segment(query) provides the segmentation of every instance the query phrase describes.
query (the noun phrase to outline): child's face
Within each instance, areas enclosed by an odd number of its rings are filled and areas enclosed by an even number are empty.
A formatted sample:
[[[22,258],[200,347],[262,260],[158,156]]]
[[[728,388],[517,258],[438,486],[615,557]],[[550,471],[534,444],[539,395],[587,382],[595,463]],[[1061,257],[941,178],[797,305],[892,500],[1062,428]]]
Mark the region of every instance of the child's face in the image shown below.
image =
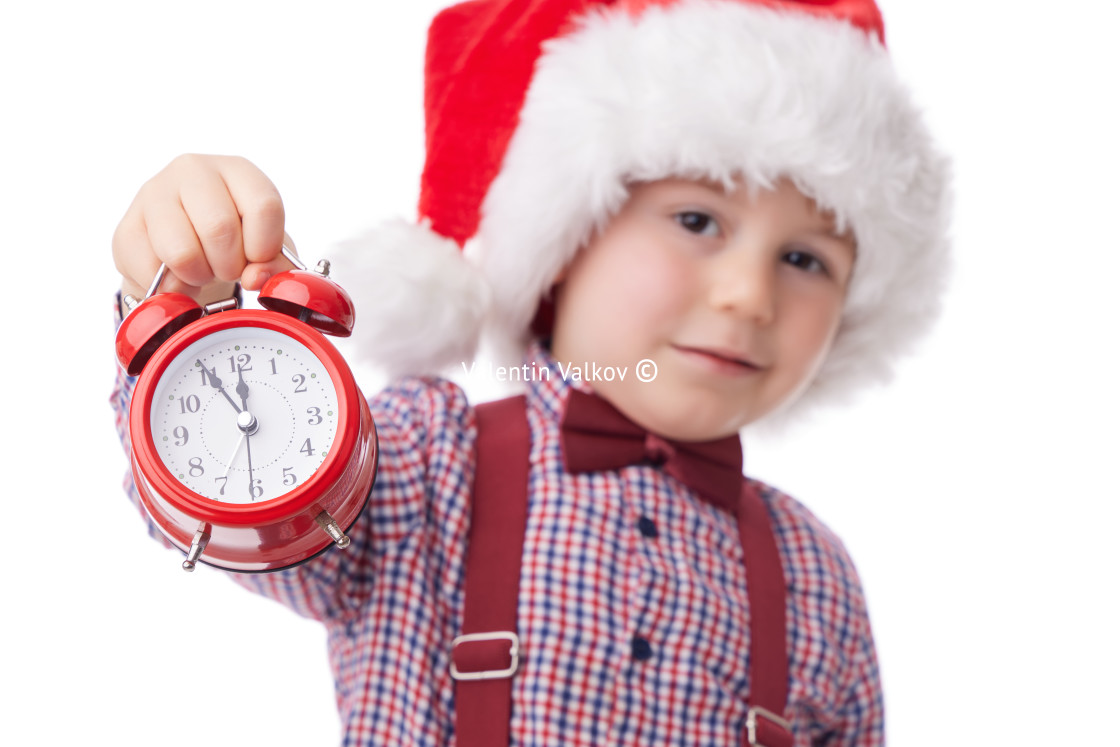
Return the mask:
[[[701,180],[669,179],[633,186],[629,200],[604,231],[591,240],[561,276],[557,292],[552,351],[558,362],[627,368],[624,379],[590,381],[594,389],[639,425],[677,440],[705,440],[730,435],[798,394],[819,368],[838,327],[855,258],[854,239],[835,235],[834,223],[788,181],[752,197],[744,187],[730,192]],[[647,384],[638,379],[636,365],[646,358],[657,364],[657,378]]]

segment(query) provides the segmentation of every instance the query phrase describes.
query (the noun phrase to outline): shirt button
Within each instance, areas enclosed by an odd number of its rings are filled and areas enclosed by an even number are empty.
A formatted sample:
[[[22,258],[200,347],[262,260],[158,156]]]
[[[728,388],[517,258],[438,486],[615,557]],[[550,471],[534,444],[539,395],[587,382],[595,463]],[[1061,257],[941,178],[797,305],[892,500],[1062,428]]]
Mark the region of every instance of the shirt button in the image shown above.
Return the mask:
[[[642,516],[639,520],[637,525],[640,532],[645,538],[657,538],[659,535],[657,527],[654,521],[647,517]]]
[[[633,658],[638,661],[647,661],[653,657],[653,650],[649,640],[639,636],[633,636],[631,643],[631,650]]]

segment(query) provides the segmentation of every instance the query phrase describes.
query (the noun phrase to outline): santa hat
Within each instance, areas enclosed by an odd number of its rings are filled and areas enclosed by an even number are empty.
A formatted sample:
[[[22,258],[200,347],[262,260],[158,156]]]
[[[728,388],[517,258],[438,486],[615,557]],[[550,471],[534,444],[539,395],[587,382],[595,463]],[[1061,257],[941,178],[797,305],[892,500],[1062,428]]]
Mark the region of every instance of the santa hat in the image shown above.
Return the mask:
[[[371,237],[361,259],[368,277],[348,282],[359,293],[357,333],[365,353],[397,373],[427,373],[471,359],[484,324],[504,338],[524,341],[543,297],[562,268],[625,201],[628,183],[672,176],[702,177],[726,184],[738,176],[762,188],[785,176],[855,234],[859,252],[840,329],[828,358],[796,408],[838,398],[889,376],[894,361],[928,330],[937,314],[948,263],[949,170],[886,53],[881,14],[871,0],[474,0],[445,9],[431,24],[426,65],[426,161],[421,183],[420,222],[387,227]]]

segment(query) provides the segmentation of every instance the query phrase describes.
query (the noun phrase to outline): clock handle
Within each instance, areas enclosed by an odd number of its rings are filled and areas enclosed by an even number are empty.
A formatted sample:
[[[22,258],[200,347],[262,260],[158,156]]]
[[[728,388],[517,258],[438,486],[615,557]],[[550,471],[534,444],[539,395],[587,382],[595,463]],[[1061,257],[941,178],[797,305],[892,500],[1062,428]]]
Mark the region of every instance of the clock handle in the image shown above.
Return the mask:
[[[155,294],[165,276],[167,271],[167,264],[162,262],[147,292],[144,300],[146,300]]]
[[[153,296],[158,289],[167,272],[167,264],[162,262],[144,298],[139,300],[130,294],[124,295],[123,300],[129,312],[135,309],[142,301],[147,300]]]
[[[298,270],[307,270],[306,264],[301,260],[298,257],[286,244],[282,244],[281,251],[284,257],[295,266]]]
[[[282,245],[281,249],[283,256],[289,260],[298,270],[305,271],[309,271],[308,266],[286,245]],[[328,260],[324,259],[319,261],[318,266],[312,271],[325,278],[329,276],[331,264]]]

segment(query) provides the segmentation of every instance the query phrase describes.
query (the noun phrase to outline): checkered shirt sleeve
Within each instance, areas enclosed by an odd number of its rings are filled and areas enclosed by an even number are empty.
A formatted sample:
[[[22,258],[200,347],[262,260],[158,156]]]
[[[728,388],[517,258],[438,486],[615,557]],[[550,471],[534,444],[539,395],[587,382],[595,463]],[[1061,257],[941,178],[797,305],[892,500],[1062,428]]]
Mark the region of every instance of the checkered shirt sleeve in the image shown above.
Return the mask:
[[[553,380],[530,382],[528,412],[532,438],[529,507],[517,617],[524,656],[513,686],[512,745],[739,745],[750,691],[746,583],[736,521],[651,465],[638,465],[607,473],[569,475],[563,469],[559,441],[559,414],[571,383]],[[371,503],[350,533],[353,545],[344,552],[330,551],[296,568],[272,574],[229,574],[239,583],[325,624],[345,745],[453,745],[454,699],[449,670],[450,643],[460,629],[469,495],[473,477],[474,413],[460,389],[440,379],[402,379],[370,401],[382,453]],[[857,574],[841,542],[802,505],[770,486],[758,485],[772,516],[787,583],[788,642],[791,660],[789,708],[797,745],[882,745],[883,713],[874,646]],[[130,384],[123,375],[113,395],[123,440]]]

